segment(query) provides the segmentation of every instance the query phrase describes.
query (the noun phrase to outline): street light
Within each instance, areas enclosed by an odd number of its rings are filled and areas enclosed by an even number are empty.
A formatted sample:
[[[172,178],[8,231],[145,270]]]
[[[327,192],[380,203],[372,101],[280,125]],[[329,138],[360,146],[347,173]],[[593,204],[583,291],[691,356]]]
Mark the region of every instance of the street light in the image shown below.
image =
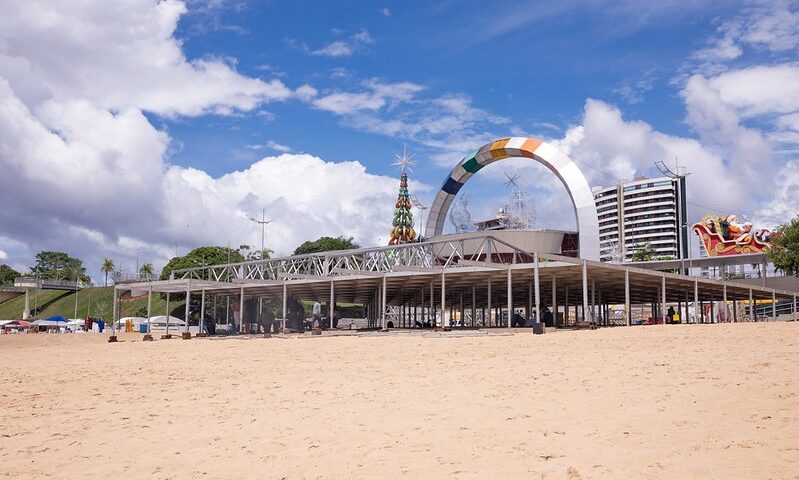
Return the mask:
[[[140,275],[139,268],[139,254],[142,247],[138,247],[136,250],[136,270],[137,280],[139,277],[139,273]]]
[[[262,237],[260,255],[260,259],[263,259],[264,254],[265,242],[265,226],[274,220],[265,220],[265,209],[262,209],[262,215],[260,221],[252,215],[247,212],[246,216],[249,220],[257,224],[260,224],[262,228]]]

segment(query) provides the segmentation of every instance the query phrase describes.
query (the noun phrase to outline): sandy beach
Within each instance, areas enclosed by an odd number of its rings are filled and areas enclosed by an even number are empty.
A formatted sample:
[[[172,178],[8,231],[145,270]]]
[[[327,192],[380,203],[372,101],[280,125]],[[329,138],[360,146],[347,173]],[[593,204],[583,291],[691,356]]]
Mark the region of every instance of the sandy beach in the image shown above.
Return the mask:
[[[799,478],[799,323],[771,324],[686,325],[551,332],[542,336],[494,331],[487,335],[452,338],[435,335],[202,339],[141,342],[138,335],[121,336],[122,343],[108,345],[102,335],[0,335],[0,477],[17,478],[514,478],[580,479],[611,478]]]

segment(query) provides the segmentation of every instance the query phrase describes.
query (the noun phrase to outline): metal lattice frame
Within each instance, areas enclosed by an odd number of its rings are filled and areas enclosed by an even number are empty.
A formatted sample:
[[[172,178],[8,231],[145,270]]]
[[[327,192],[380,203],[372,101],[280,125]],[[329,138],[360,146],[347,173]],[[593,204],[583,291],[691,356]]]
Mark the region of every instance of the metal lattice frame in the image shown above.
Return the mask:
[[[350,250],[327,252],[244,262],[175,270],[171,274],[171,279],[199,279],[217,282],[256,281],[280,281],[294,278],[323,277],[364,274],[382,274],[409,268],[459,267],[460,261],[489,261],[493,263],[522,263],[531,259],[532,254],[486,233],[485,236],[461,240],[443,240]],[[469,253],[465,249],[467,240],[469,244]]]

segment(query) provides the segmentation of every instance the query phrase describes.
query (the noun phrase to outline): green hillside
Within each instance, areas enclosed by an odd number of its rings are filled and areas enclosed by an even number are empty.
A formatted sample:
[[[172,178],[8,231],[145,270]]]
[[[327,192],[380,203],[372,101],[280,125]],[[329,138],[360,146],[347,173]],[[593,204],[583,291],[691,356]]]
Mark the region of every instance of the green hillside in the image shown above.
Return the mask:
[[[70,318],[75,317],[75,292],[66,292],[54,290],[40,290],[37,298],[32,293],[30,301],[31,315],[38,319],[58,315]],[[82,318],[88,315],[110,319],[112,315],[113,287],[95,287],[84,289],[77,293],[78,307],[78,317]],[[24,306],[24,295],[0,303],[0,319],[20,319]],[[137,315],[146,316],[147,300],[146,296],[141,298],[121,302],[121,317]],[[159,295],[154,294],[152,300],[152,315],[164,315],[166,306],[165,301]],[[184,314],[184,301],[170,301],[170,309],[175,317],[182,318]]]

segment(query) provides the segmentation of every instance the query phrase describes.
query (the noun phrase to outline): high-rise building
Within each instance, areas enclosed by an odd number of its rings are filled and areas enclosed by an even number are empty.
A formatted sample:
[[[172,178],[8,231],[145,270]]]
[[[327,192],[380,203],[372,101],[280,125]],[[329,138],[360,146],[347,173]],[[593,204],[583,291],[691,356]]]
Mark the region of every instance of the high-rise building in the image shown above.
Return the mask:
[[[634,181],[594,190],[594,196],[598,214],[600,239],[600,260],[605,261],[630,261],[635,251],[650,244],[656,258],[688,258],[688,229],[685,190],[685,176],[668,177],[636,179]]]

